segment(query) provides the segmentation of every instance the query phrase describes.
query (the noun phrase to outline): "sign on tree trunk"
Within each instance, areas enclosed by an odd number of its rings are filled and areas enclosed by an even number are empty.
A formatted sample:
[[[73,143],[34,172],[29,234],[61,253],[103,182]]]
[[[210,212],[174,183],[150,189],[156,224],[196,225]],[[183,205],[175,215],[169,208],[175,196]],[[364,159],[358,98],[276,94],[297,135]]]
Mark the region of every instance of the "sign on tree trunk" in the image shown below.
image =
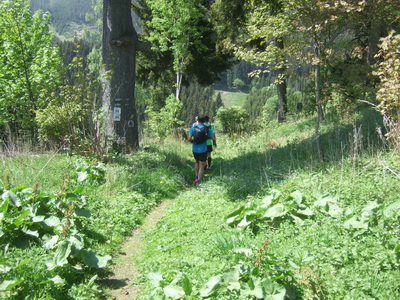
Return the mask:
[[[107,74],[107,80],[104,88],[103,99],[103,105],[107,112],[106,119],[106,134],[114,139],[114,142],[129,150],[139,147],[138,128],[138,119],[134,96],[135,78],[136,50],[150,50],[150,45],[139,42],[135,28],[134,30],[131,14],[131,0],[103,0],[103,61]]]

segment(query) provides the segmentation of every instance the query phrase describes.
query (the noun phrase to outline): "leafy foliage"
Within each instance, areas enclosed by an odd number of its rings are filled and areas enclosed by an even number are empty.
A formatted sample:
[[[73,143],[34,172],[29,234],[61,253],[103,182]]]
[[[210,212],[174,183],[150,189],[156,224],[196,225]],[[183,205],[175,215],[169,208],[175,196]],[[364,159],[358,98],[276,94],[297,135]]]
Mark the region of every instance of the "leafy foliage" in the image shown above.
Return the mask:
[[[101,154],[102,150],[100,131],[101,119],[101,112],[98,108],[98,103],[99,83],[96,77],[97,74],[89,71],[88,64],[88,58],[82,55],[80,46],[76,44],[75,56],[69,66],[68,71],[70,74],[69,78],[65,78],[65,84],[59,87],[59,90],[47,96],[48,104],[46,107],[38,110],[36,118],[40,139],[44,142],[57,145],[62,145],[75,151],[82,154],[87,153],[93,153]]]
[[[400,118],[399,114],[400,106],[400,96],[399,92],[400,82],[400,74],[399,70],[400,62],[400,58],[398,50],[400,45],[400,35],[395,35],[395,32],[391,32],[388,37],[384,38],[382,41],[380,54],[384,60],[380,64],[379,69],[376,73],[379,77],[381,81],[380,83],[380,87],[377,94],[377,98],[380,102],[377,108],[386,118],[390,132],[389,136],[398,150],[400,146]]]
[[[104,299],[104,288],[100,286],[99,280],[107,275],[111,254],[114,258],[122,242],[141,222],[146,213],[163,198],[173,196],[184,185],[184,176],[177,166],[183,170],[187,169],[186,162],[176,158],[173,153],[160,151],[153,147],[137,152],[135,156],[118,157],[106,165],[92,158],[88,159],[65,155],[16,157],[0,160],[5,173],[0,181],[3,186],[0,190],[0,289],[0,296],[9,299],[20,299],[26,297],[42,299],[65,299],[70,297],[76,299]],[[32,188],[14,186],[15,181],[33,185],[39,179],[42,187],[55,192],[40,192],[37,184]],[[59,189],[55,189],[54,185],[58,185],[62,178],[63,182]]]
[[[313,139],[313,120],[309,119],[265,128],[263,133],[234,138],[221,133],[220,140],[213,164],[218,173],[207,174],[201,189],[190,189],[180,194],[170,212],[144,237],[147,243],[138,262],[143,275],[140,282],[144,286],[139,299],[165,299],[169,297],[181,299],[206,297],[210,299],[254,299],[270,295],[266,286],[275,288],[274,296],[298,299],[349,297],[356,298],[390,298],[398,293],[399,233],[398,186],[399,165],[398,158],[395,154],[384,151],[371,141],[379,137],[371,131],[360,131],[361,138],[351,134],[354,129],[348,121],[327,118],[322,130],[324,135],[323,146],[330,150],[329,162],[321,163],[316,161],[310,149]],[[351,147],[356,141],[341,139],[350,136],[358,141],[369,141],[357,150]],[[354,119],[358,126],[372,123]],[[366,114],[365,119],[379,116]],[[150,269],[152,279],[146,278]]]
[[[79,277],[79,270],[83,268],[104,268],[111,256],[101,256],[90,248],[89,240],[85,234],[85,230],[91,217],[90,213],[86,208],[87,203],[81,188],[70,191],[66,190],[54,195],[40,193],[36,190],[21,187],[17,187],[10,190],[1,189],[1,222],[0,241],[1,245],[5,245],[4,256],[9,258],[1,264],[3,271],[1,277],[2,282],[1,289],[4,293],[6,291],[15,296],[30,290],[37,292],[47,285],[65,285],[71,279],[64,276],[66,271],[74,273]],[[43,261],[36,261],[39,265],[31,264],[32,258],[27,258],[21,262],[13,259],[14,253],[18,253],[18,248],[26,248],[34,250],[38,248],[45,250]],[[32,272],[32,268],[43,270],[32,280],[26,278],[27,272]]]
[[[1,70],[0,79],[0,90],[2,91],[0,99],[0,127],[7,127],[11,134],[18,134],[19,130],[29,130],[34,132],[35,126],[35,113],[37,109],[45,108],[48,94],[54,91],[58,83],[60,64],[60,59],[57,48],[53,46],[53,36],[49,33],[50,15],[37,12],[32,15],[29,10],[29,3],[25,0],[1,1],[0,10],[2,16],[0,30],[1,41],[0,46],[0,66]]]
[[[233,106],[232,107],[226,108],[222,107],[218,109],[216,118],[222,126],[223,131],[231,135],[234,134],[239,134],[245,131],[248,125],[249,120],[249,116],[247,112],[243,109],[239,107]]]
[[[284,220],[287,219],[298,222],[303,218],[311,217],[315,213],[303,203],[303,195],[298,191],[293,192],[286,198],[278,191],[272,191],[271,194],[265,197],[260,204],[253,203],[249,203],[245,206],[239,208],[227,216],[227,223],[232,226],[236,226],[244,229],[248,227],[255,233],[259,232],[260,226],[267,226],[267,224],[275,226]]]
[[[195,82],[191,82],[188,87],[183,87],[181,95],[181,100],[183,105],[181,113],[181,117],[184,122],[187,126],[191,125],[193,121],[195,116],[202,115],[209,116],[210,120],[214,120],[218,109],[223,106],[223,103],[220,94],[215,95],[215,90],[211,87],[204,87]]]
[[[85,24],[88,26],[94,24],[86,19],[86,15],[93,12],[92,4],[92,0],[71,0],[67,1],[57,0],[30,0],[31,4],[31,9],[34,11],[41,10],[45,12],[49,12],[52,16],[52,24],[59,35],[68,37],[73,38],[72,30],[75,30],[75,35],[77,30],[81,30],[84,29],[79,27]]]
[[[181,126],[183,122],[178,119],[181,112],[182,107],[182,103],[172,94],[167,98],[165,107],[161,108],[159,112],[156,112],[152,106],[149,106],[146,111],[149,119],[147,122],[148,127],[160,140],[164,140],[167,136],[174,132],[174,131],[180,124]]]

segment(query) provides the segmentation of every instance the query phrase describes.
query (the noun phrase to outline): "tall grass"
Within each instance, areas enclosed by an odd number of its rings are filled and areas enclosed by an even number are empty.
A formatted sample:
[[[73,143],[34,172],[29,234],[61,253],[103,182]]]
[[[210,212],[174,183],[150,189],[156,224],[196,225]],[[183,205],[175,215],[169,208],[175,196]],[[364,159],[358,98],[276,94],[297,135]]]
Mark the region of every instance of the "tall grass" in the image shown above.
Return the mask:
[[[321,134],[324,162],[319,160],[315,147],[313,118],[307,118],[290,121],[284,124],[272,124],[256,133],[250,132],[236,138],[229,137],[217,132],[217,147],[213,153],[213,171],[206,174],[202,187],[187,189],[193,178],[193,160],[190,144],[172,138],[160,143],[144,140],[141,149],[133,155],[123,155],[112,158],[106,167],[103,179],[97,183],[81,183],[79,187],[84,193],[92,216],[85,233],[93,249],[104,255],[116,256],[124,240],[140,223],[150,209],[167,198],[176,198],[172,209],[154,229],[145,235],[146,246],[138,261],[142,274],[139,284],[142,288],[141,298],[153,299],[165,292],[160,286],[154,287],[147,278],[148,273],[160,273],[163,278],[161,285],[171,288],[189,280],[193,288],[193,299],[198,299],[203,286],[210,279],[234,268],[247,279],[259,272],[264,279],[274,273],[286,287],[289,297],[301,299],[322,298],[326,299],[345,298],[359,299],[372,298],[388,299],[399,296],[398,283],[399,275],[398,237],[400,225],[395,217],[388,217],[389,206],[395,211],[399,193],[400,159],[388,147],[379,130],[381,123],[374,113],[366,112],[351,120],[339,120],[332,116],[326,117],[321,128]],[[21,185],[32,187],[37,183],[41,191],[56,193],[65,182],[75,189],[78,169],[98,163],[92,160],[82,163],[82,158],[55,153],[42,155],[27,154],[0,158],[0,185],[7,189]],[[68,280],[64,287],[35,285],[35,275],[48,272],[42,255],[49,254],[38,246],[26,251],[17,249],[7,256],[7,261],[18,265],[21,260],[33,258],[23,267],[25,279],[35,286],[31,296],[38,298],[51,298],[55,295],[73,297],[102,298],[100,284],[92,281],[93,276],[108,277],[107,269],[99,271],[82,269],[78,276],[70,269],[57,274]],[[241,206],[252,205],[256,211],[259,203],[276,188],[289,200],[292,192],[299,191],[303,198],[303,204],[313,210],[315,216],[294,223],[289,217],[276,224],[266,222],[258,233],[229,227],[226,222],[226,217]],[[316,207],[314,202],[328,198],[330,207],[338,206],[343,209],[340,217],[327,214],[326,208]],[[215,291],[212,299],[234,299],[248,283],[241,281],[241,287],[228,296],[228,289]],[[17,285],[11,293],[13,299],[24,297]]]
[[[0,252],[3,257],[0,262],[5,271],[0,274],[0,282],[4,282],[0,289],[0,298],[13,299],[23,299],[27,297],[34,299],[102,299],[104,296],[98,282],[94,279],[108,276],[108,269],[92,269],[74,257],[68,257],[68,263],[52,269],[47,268],[47,262],[60,252],[55,248],[48,249],[42,246],[48,240],[40,234],[30,238],[25,235],[26,228],[18,228],[19,224],[29,224],[39,211],[31,207],[37,200],[22,200],[14,203],[19,207],[8,206],[10,192],[19,195],[28,195],[33,191],[33,199],[46,199],[51,202],[59,198],[66,203],[76,195],[80,193],[85,201],[85,211],[90,212],[90,218],[75,222],[85,225],[83,231],[70,233],[73,235],[79,234],[87,247],[103,256],[110,255],[115,257],[123,242],[142,221],[148,211],[166,198],[172,197],[185,187],[187,179],[192,170],[192,165],[175,150],[167,147],[163,149],[155,145],[143,149],[132,155],[123,155],[112,158],[106,167],[94,159],[90,159],[58,153],[37,155],[32,154],[16,155],[0,158],[0,193],[2,220],[1,226],[6,225],[7,231],[15,222],[15,235],[20,234],[19,240],[28,240],[31,244],[24,243],[25,250],[14,244],[0,244]],[[68,206],[63,215],[53,216],[61,220],[63,230],[59,230],[59,242],[69,238],[66,228],[70,228],[69,210],[77,204]],[[54,284],[52,277],[64,284]],[[34,220],[32,224],[40,227],[40,222]],[[7,241],[7,237],[0,235],[3,241]],[[31,210],[30,214],[26,216],[26,209]],[[28,262],[21,265],[21,261]]]
[[[398,196],[399,192],[400,160],[396,154],[389,151],[385,141],[379,133],[380,118],[367,111],[351,120],[340,120],[331,115],[326,118],[321,129],[324,161],[320,161],[315,149],[314,130],[314,120],[306,118],[266,128],[256,134],[251,133],[234,139],[217,133],[218,147],[214,153],[213,172],[208,174],[201,189],[194,189],[180,194],[170,212],[152,232],[146,235],[147,244],[139,260],[143,275],[141,300],[163,295],[166,290],[184,290],[189,281],[192,286],[191,297],[196,298],[212,288],[211,299],[245,299],[251,289],[248,279],[261,271],[260,277],[266,279],[275,274],[279,284],[285,286],[287,298],[296,299],[364,299],[369,298],[392,299],[400,296],[397,282],[400,277],[399,266],[398,237],[400,226],[398,218],[399,208]],[[303,204],[314,213],[310,218],[277,218],[275,222],[265,222],[257,234],[243,228],[241,233],[226,225],[226,218],[243,206],[253,210],[250,219],[243,220],[242,227],[257,221],[257,208],[262,212],[263,199],[274,191],[278,189],[285,199],[291,199],[293,191],[301,195]],[[221,278],[232,278],[232,272],[244,272],[249,270],[235,287],[226,285],[223,280],[216,285],[211,285]],[[163,280],[155,285],[145,276],[149,273]],[[318,206],[317,201],[328,201],[325,207]],[[282,200],[281,205],[293,205]],[[261,264],[261,269],[252,269]]]

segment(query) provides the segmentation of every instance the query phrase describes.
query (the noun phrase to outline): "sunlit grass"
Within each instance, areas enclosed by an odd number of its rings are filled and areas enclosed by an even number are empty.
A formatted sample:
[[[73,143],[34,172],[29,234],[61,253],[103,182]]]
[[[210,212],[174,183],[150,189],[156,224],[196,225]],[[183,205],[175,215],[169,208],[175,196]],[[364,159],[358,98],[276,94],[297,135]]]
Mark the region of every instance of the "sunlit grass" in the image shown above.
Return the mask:
[[[246,99],[248,94],[247,93],[239,92],[218,91],[216,91],[216,92],[221,92],[221,98],[225,107],[237,106],[242,107],[245,102]]]

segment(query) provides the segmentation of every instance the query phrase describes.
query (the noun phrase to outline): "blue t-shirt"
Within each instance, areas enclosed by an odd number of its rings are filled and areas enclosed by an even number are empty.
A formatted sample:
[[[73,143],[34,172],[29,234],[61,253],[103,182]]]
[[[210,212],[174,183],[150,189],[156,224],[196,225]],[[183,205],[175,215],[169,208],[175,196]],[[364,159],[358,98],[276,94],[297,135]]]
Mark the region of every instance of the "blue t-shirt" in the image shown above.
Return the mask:
[[[192,146],[192,151],[196,153],[202,153],[207,152],[208,148],[207,147],[207,141],[203,142],[205,143],[199,144],[193,143]],[[193,137],[194,135],[194,127],[193,125],[190,129],[189,136]],[[210,130],[208,130],[208,134],[209,138],[214,137],[214,135],[212,131]],[[198,126],[200,128],[204,127],[204,125],[195,125]]]

